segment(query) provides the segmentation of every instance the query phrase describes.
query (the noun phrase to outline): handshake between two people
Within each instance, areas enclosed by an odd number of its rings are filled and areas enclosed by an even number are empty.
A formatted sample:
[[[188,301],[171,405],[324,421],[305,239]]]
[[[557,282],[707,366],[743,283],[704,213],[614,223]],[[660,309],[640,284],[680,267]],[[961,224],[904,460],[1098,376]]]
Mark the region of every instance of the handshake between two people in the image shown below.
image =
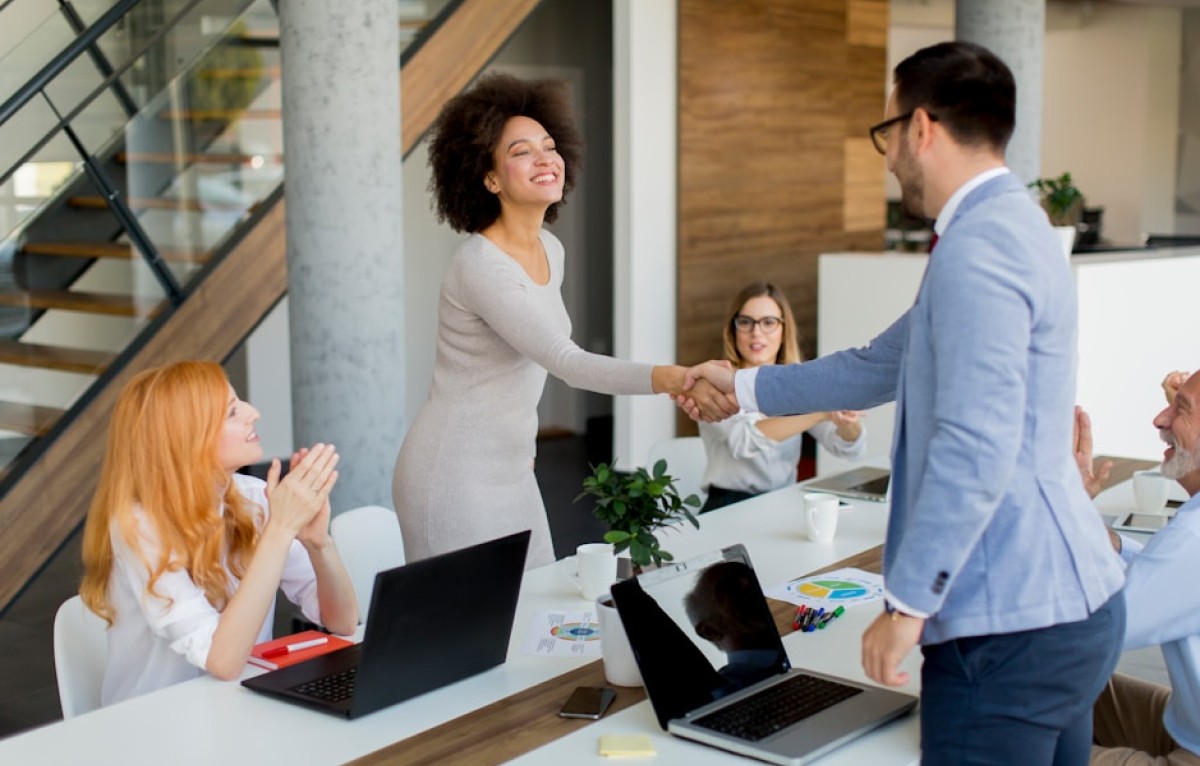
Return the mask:
[[[734,367],[730,362],[713,360],[686,369],[680,392],[670,392],[672,400],[693,420],[699,422],[717,422],[737,414],[740,410],[734,387]]]

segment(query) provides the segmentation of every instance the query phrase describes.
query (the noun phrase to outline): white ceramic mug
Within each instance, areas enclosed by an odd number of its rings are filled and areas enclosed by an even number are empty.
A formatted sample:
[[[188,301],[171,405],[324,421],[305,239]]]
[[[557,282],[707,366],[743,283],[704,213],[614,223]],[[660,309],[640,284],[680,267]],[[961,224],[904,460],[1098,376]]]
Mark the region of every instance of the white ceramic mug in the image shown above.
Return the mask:
[[[612,545],[605,543],[590,543],[578,546],[574,557],[565,558],[562,563],[562,571],[576,586],[586,599],[593,600],[600,596],[608,594],[610,586],[616,581],[617,561]]]
[[[804,513],[808,538],[814,542],[825,543],[831,542],[835,536],[840,513],[838,497],[825,493],[806,493],[804,497]]]
[[[1170,486],[1169,481],[1158,469],[1135,472],[1132,477],[1135,500],[1138,508],[1143,514],[1160,514],[1164,512],[1169,493]]]
[[[643,685],[643,681],[618,612],[612,602],[611,596],[606,595],[596,599],[596,611],[600,627],[602,656],[605,676],[609,683],[618,686],[634,687]]]

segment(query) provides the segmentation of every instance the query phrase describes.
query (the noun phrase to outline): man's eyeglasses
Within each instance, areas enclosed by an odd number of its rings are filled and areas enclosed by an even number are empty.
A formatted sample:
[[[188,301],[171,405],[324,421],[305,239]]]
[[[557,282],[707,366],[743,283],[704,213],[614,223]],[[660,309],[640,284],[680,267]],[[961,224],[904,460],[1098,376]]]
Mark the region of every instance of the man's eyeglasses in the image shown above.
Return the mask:
[[[886,155],[890,131],[893,126],[911,119],[915,113],[915,109],[906,113],[883,121],[869,128],[869,135],[876,150],[882,155]],[[927,113],[930,121],[937,121],[937,117],[931,113]]]
[[[733,318],[732,323],[735,329],[739,332],[747,334],[752,333],[756,325],[759,326],[764,334],[772,334],[780,329],[782,325],[782,319],[774,316],[767,316],[757,319],[744,315],[739,314]]]

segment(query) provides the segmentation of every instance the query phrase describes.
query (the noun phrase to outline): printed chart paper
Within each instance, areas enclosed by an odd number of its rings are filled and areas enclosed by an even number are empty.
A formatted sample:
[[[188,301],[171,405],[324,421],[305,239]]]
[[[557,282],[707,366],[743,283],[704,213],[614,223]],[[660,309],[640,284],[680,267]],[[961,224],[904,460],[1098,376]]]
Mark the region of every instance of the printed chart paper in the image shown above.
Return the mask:
[[[595,614],[592,610],[573,612],[552,610],[539,613],[532,618],[525,639],[523,650],[525,654],[552,656],[601,657],[600,627]]]
[[[821,574],[794,579],[784,584],[770,587],[765,592],[768,597],[812,608],[823,608],[830,612],[840,606],[847,608],[866,602],[878,600],[883,596],[883,576],[855,568],[844,568]]]

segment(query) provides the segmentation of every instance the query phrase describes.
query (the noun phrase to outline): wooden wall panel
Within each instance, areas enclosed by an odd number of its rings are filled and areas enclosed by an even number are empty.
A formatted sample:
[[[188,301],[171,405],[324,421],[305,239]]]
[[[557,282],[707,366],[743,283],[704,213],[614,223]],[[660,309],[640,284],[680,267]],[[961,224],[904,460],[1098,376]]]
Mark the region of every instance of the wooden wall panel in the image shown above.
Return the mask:
[[[734,294],[745,282],[761,278],[776,282],[787,292],[796,313],[806,355],[814,353],[816,322],[816,266],[819,253],[843,250],[881,250],[885,214],[884,165],[867,140],[866,129],[882,117],[888,79],[886,64],[887,0],[679,0],[679,145],[678,360],[686,364],[720,355],[721,322]]]

